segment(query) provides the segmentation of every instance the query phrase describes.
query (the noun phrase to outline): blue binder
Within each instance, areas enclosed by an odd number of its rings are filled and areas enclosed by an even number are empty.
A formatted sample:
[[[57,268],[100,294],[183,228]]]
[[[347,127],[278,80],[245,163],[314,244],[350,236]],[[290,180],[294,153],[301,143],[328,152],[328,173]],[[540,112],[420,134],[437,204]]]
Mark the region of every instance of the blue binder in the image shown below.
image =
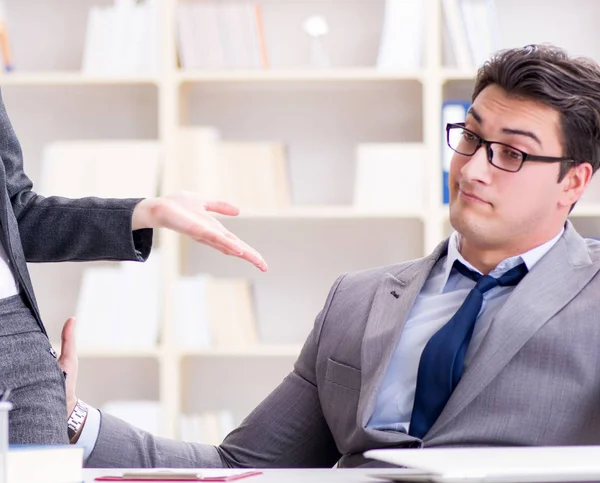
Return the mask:
[[[443,193],[443,202],[445,205],[449,204],[449,187],[448,183],[450,162],[454,153],[447,145],[446,134],[446,123],[453,123],[464,122],[469,108],[471,104],[469,100],[448,100],[443,103],[442,110],[442,147]]]

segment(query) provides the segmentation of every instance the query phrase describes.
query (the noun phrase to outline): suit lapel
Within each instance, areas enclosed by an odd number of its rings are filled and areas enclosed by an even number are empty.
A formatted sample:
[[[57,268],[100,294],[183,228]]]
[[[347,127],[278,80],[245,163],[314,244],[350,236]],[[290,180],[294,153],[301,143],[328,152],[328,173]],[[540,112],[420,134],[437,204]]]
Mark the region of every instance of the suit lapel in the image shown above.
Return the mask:
[[[387,273],[381,282],[374,297],[364,334],[362,346],[361,363],[362,378],[358,409],[359,426],[365,427],[373,413],[378,389],[386,372],[409,313],[420,291],[436,261],[447,252],[447,240],[438,245],[432,254],[400,270],[396,273]]]
[[[34,293],[32,284],[27,267],[26,260],[19,234],[19,225],[12,210],[11,201],[7,189],[6,170],[1,158],[0,160],[0,229],[3,245],[11,263],[17,281],[25,292],[31,304],[31,307],[43,333],[46,334],[46,330],[42,322]]]
[[[496,315],[478,351],[440,416],[425,438],[430,439],[437,434],[475,399],[499,373],[534,334],[550,319],[577,295],[600,269],[600,262],[591,260],[585,242],[575,231],[568,222],[565,233],[548,253],[535,265],[531,271],[519,284]]]
[[[2,205],[0,208],[0,221],[2,241],[9,257],[11,254],[9,248],[11,246],[9,229],[8,216],[9,210],[11,206],[9,197],[6,191],[6,175],[2,161],[0,159],[0,188],[0,204]]]

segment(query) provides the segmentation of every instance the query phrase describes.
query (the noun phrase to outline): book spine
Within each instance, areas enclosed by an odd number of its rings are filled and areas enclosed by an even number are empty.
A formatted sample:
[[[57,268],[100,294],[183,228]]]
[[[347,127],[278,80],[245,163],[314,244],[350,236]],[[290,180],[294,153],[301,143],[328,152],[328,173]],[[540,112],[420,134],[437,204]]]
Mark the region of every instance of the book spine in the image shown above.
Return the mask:
[[[470,101],[460,100],[444,102],[442,109],[442,165],[443,177],[442,175],[443,204],[447,205],[450,201],[449,184],[449,174],[451,162],[454,152],[448,145],[446,137],[446,124],[453,123],[464,122],[470,105]]]

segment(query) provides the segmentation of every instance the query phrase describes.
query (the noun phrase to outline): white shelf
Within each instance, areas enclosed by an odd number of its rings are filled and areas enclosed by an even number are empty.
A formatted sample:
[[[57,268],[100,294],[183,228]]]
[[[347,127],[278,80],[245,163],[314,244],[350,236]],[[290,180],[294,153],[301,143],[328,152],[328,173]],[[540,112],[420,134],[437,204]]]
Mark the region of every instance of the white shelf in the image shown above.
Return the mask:
[[[35,86],[92,85],[157,85],[157,78],[150,76],[98,76],[86,75],[76,71],[68,72],[41,72],[0,74],[0,86]]]
[[[577,204],[570,215],[572,217],[600,217],[600,204],[590,203],[584,203],[582,204]]]
[[[175,349],[169,351],[172,355],[184,357],[285,357],[297,357],[303,345],[285,344],[254,345],[253,346],[234,348],[181,349]],[[159,347],[152,348],[77,348],[77,354],[80,359],[93,358],[129,358],[133,359],[142,358],[158,358],[167,351]],[[60,348],[60,341],[52,345],[58,351]]]
[[[450,81],[474,81],[477,71],[474,69],[464,69],[450,68],[446,68],[442,70],[442,83]]]
[[[77,347],[77,354],[80,359],[87,358],[158,358],[161,353],[160,347],[144,348],[93,348]],[[60,351],[60,342],[54,342],[52,345],[56,351]]]
[[[272,357],[297,357],[301,351],[302,345],[259,345],[236,348],[222,348],[191,350],[182,350],[179,354],[183,357]]]
[[[321,205],[323,206],[309,206],[295,207],[279,212],[242,212],[236,217],[223,216],[220,218],[229,219],[278,220],[302,220],[325,219],[355,219],[359,220],[366,219],[424,219],[425,215],[423,211],[417,210],[412,210],[402,211],[398,210],[382,211],[370,211],[358,210],[350,206]]]
[[[392,81],[422,81],[423,73],[419,71],[409,72],[393,72],[380,71],[374,68],[350,68],[346,69],[329,69],[317,70],[313,69],[285,70],[233,70],[211,71],[179,71],[178,80],[182,84],[217,82],[325,82],[354,81],[369,82]]]

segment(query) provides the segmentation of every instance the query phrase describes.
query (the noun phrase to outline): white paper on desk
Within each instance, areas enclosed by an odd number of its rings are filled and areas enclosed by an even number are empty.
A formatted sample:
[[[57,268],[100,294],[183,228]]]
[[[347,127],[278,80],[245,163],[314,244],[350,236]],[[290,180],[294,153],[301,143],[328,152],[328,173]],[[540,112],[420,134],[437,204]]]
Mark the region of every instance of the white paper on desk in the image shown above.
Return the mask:
[[[407,468],[392,469],[389,473],[370,474],[369,476],[371,477],[389,481],[400,482],[426,482],[430,483],[436,481],[435,478],[440,476],[439,475],[420,470]]]

